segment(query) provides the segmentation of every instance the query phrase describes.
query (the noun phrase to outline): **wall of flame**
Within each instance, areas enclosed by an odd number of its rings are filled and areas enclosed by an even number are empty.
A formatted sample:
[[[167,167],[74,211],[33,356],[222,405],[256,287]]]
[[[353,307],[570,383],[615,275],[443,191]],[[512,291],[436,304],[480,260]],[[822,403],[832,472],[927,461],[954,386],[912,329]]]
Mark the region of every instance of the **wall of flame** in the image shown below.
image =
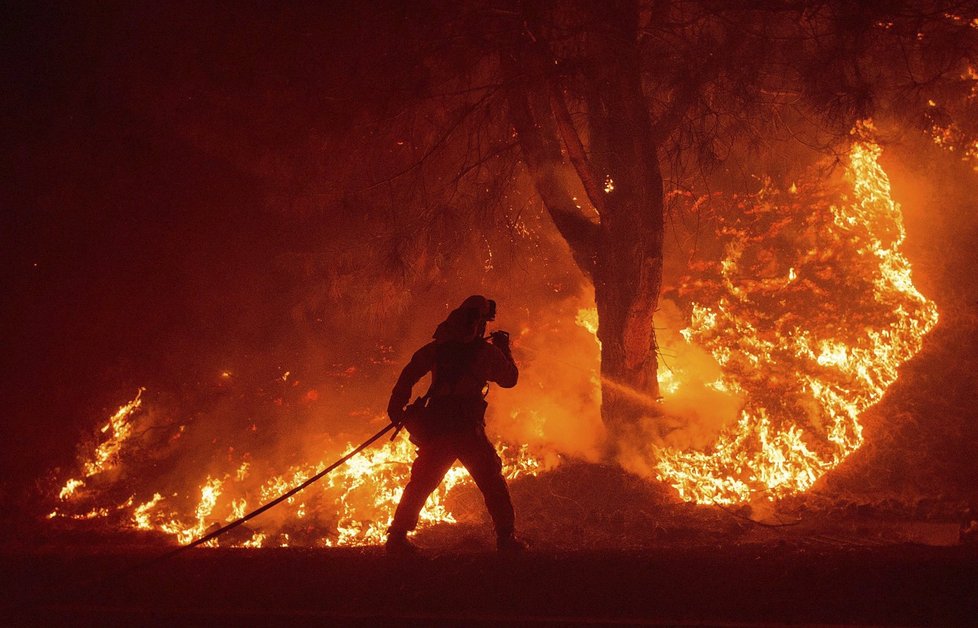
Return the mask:
[[[691,325],[682,332],[688,341],[707,348],[724,370],[723,386],[747,396],[737,422],[723,431],[712,448],[705,451],[686,451],[665,447],[656,448],[656,477],[674,487],[683,499],[703,504],[730,504],[781,497],[806,490],[864,443],[859,415],[880,400],[898,375],[898,368],[921,350],[924,336],[938,323],[938,308],[913,285],[910,263],[901,251],[905,236],[900,207],[891,197],[889,180],[879,161],[882,150],[872,139],[872,125],[866,122],[855,130],[846,176],[851,192],[839,202],[820,209],[817,195],[791,191],[787,199],[770,190],[721,230],[726,239],[725,254],[712,275],[685,286],[692,301]]]
[[[717,220],[722,253],[718,260],[696,266],[680,283],[678,298],[687,308],[689,325],[679,331],[687,349],[673,367],[662,371],[666,410],[691,386],[693,364],[712,398],[731,418],[705,448],[679,446],[676,438],[653,439],[642,463],[685,500],[703,504],[729,504],[777,498],[806,490],[863,444],[859,415],[882,398],[903,364],[921,349],[923,338],[938,322],[937,308],[913,285],[910,263],[900,250],[905,237],[900,207],[891,198],[888,178],[879,163],[881,148],[872,139],[872,126],[867,122],[854,131],[847,170],[848,192],[834,202],[821,192],[821,181],[783,191],[766,188]],[[99,444],[80,459],[80,474],[61,484],[50,518],[105,519],[137,529],[159,531],[183,544],[283,493],[338,457],[344,445],[273,474],[247,457],[230,459],[222,470],[202,473],[195,493],[180,495],[164,486],[141,498],[134,492],[110,502],[99,493],[108,481],[98,481],[118,471],[144,409],[141,391],[106,421]],[[522,342],[526,364],[520,394],[498,405],[495,424],[509,424],[521,445],[501,444],[507,478],[536,473],[557,463],[556,453],[593,459],[604,435],[597,417],[600,395],[596,346],[586,333],[547,349],[561,329],[555,324],[523,327],[517,335],[517,355]],[[237,545],[356,545],[380,543],[407,478],[414,448],[403,438],[368,451],[258,522],[258,527],[227,541]],[[463,469],[455,466],[422,512],[421,527],[459,521],[448,498],[457,487],[472,483]],[[596,322],[586,307],[566,324],[595,333]],[[573,380],[579,395],[570,394],[555,380]]]

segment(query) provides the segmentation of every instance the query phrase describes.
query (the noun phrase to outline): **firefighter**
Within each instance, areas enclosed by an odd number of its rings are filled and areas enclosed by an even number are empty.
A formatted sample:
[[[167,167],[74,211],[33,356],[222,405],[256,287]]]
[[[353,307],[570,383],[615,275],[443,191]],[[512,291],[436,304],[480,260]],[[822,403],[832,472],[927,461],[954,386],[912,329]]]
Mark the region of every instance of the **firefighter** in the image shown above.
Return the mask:
[[[418,550],[407,538],[407,533],[415,528],[419,514],[429,496],[438,486],[456,460],[460,460],[481,490],[497,536],[497,548],[502,552],[518,552],[525,547],[514,535],[514,513],[508,489],[501,471],[501,460],[485,433],[484,415],[487,405],[484,399],[488,381],[505,388],[516,386],[518,370],[510,351],[508,334],[503,331],[492,332],[489,343],[484,337],[487,322],[495,319],[495,302],[478,294],[469,297],[438,326],[433,336],[434,340],[418,350],[400,375],[392,391],[387,411],[392,421],[399,426],[405,423],[412,441],[418,448],[411,474],[389,528],[386,549],[390,554],[415,554]],[[428,372],[432,372],[432,382],[427,394],[406,412],[413,385]]]

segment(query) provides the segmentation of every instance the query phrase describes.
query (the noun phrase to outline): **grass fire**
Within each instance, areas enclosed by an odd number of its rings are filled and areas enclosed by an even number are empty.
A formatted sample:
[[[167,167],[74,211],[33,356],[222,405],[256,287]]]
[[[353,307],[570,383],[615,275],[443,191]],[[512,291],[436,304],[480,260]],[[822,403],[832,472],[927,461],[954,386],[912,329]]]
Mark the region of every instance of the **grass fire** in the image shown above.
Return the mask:
[[[5,7],[5,96],[4,351],[3,564],[12,577],[3,604],[3,622],[15,625],[139,622],[277,623],[309,617],[336,624],[718,623],[969,624],[978,612],[978,424],[974,410],[978,383],[978,12],[968,3],[573,1],[465,2],[152,7],[139,4]]]

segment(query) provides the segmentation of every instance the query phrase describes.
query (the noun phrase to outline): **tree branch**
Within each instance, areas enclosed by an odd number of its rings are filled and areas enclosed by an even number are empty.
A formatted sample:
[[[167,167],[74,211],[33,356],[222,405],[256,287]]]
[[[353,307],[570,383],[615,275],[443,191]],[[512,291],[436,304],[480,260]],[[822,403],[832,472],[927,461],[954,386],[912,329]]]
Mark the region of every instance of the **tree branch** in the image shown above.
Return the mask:
[[[599,215],[604,214],[604,200],[601,183],[595,176],[594,170],[589,161],[582,143],[574,125],[562,93],[556,85],[552,85],[550,89],[550,102],[559,132],[571,162],[575,169],[592,204]]]
[[[559,171],[566,168],[561,155],[559,141],[556,136],[545,132],[547,126],[535,116],[530,104],[527,86],[517,84],[510,88],[507,94],[510,116],[523,152],[524,160],[533,179],[537,190],[548,212],[561,235],[567,242],[577,265],[592,279],[594,273],[600,226],[585,217],[559,175]],[[510,69],[515,69],[517,62],[511,58]]]

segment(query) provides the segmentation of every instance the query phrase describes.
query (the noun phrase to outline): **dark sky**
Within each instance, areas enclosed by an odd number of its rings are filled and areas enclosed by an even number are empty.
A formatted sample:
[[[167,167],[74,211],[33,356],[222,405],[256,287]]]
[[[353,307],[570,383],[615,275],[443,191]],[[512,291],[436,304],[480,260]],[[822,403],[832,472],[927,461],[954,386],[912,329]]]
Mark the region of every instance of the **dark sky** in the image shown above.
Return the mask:
[[[219,93],[253,93],[264,118],[221,121],[241,128],[229,140],[261,149],[285,142],[313,117],[322,115],[309,98],[329,86],[331,67],[343,68],[342,55],[311,44],[352,28],[330,6],[315,5],[319,20],[299,4],[284,12],[237,4],[203,7],[165,3],[27,3],[3,9],[3,99],[2,272],[3,375],[3,477],[20,480],[34,477],[45,465],[70,459],[78,430],[127,397],[136,385],[188,366],[182,352],[205,353],[240,326],[239,341],[279,314],[264,306],[281,290],[268,268],[290,228],[268,206],[270,180],[233,157],[234,150],[210,149],[187,131],[186,119],[199,126],[197,101],[209,96],[200,86],[217,85]],[[297,90],[304,95],[291,110],[261,105],[261,94],[279,85],[284,99]]]

